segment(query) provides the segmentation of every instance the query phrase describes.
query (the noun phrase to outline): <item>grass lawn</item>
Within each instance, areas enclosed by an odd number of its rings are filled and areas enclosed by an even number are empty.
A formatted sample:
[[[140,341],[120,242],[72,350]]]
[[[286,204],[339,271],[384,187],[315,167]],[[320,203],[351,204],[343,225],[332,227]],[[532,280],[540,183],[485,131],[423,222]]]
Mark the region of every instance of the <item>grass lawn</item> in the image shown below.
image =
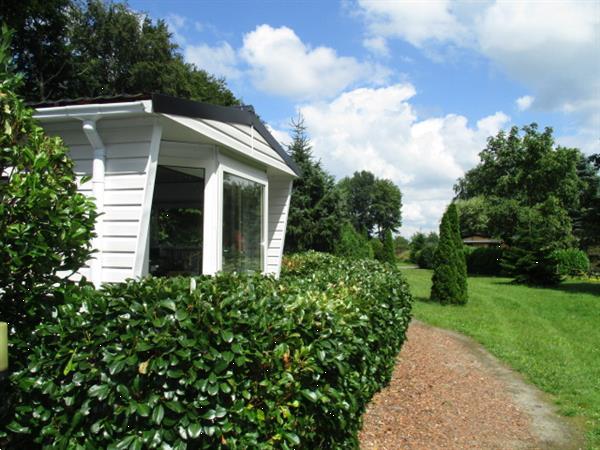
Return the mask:
[[[589,448],[600,449],[600,283],[577,281],[567,282],[556,288],[535,288],[509,284],[511,280],[504,278],[482,277],[469,277],[469,302],[465,307],[445,306],[428,302],[431,283],[431,271],[416,269],[404,271],[416,301],[414,307],[415,318],[436,326],[454,330],[470,336],[485,346],[489,351],[521,373],[531,382],[554,396],[562,414],[581,417],[586,423]]]

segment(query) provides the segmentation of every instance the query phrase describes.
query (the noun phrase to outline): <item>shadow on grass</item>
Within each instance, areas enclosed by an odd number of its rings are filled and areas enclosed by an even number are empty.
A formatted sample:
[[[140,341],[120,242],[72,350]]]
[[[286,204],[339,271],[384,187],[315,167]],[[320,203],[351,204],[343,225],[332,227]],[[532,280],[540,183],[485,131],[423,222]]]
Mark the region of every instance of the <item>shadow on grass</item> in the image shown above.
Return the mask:
[[[578,281],[576,282],[572,282],[564,283],[556,287],[552,288],[553,289],[575,294],[590,294],[598,296],[600,299],[600,283],[595,283]]]
[[[506,286],[524,286],[536,289],[545,289],[565,292],[572,294],[588,294],[595,295],[600,297],[600,283],[580,281],[563,282],[563,283],[557,286],[539,286],[516,283],[510,280],[504,279],[499,279],[491,282],[491,284]]]

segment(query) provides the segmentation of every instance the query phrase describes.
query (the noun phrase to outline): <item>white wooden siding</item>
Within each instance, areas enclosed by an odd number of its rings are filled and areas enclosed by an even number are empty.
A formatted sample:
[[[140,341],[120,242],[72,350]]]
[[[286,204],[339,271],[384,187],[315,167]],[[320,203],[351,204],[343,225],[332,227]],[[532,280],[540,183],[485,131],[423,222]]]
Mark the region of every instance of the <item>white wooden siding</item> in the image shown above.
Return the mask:
[[[268,236],[267,263],[266,272],[274,275],[279,276],[283,251],[285,242],[285,234],[291,194],[292,180],[290,177],[283,177],[269,176],[269,192],[268,199],[269,205],[268,209],[269,213],[268,220]]]
[[[106,172],[105,176],[104,213],[97,219],[103,221],[103,237],[100,244],[102,255],[102,282],[117,282],[133,277],[133,273],[144,193],[146,182],[146,169],[152,132],[152,120],[144,119],[128,119],[124,120],[98,120],[97,129],[106,148]],[[81,177],[92,175],[93,151],[82,129],[82,122],[78,120],[66,122],[43,124],[47,134],[60,136],[68,147],[75,164],[75,171],[80,182],[79,191],[92,197],[92,185],[90,180],[81,185]],[[89,278],[91,270],[87,266],[80,269],[76,278],[83,276]]]

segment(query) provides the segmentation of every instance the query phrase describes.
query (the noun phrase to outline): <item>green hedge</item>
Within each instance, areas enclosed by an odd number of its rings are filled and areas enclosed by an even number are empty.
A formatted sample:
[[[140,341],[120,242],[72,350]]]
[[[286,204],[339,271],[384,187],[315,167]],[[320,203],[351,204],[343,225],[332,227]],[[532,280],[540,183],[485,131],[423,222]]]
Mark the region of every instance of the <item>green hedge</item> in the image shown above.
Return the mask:
[[[500,276],[504,273],[500,262],[503,255],[503,249],[498,247],[481,248],[477,248],[465,247],[465,253],[467,265],[467,270],[469,274],[479,275]]]
[[[109,286],[101,293],[89,287],[71,291],[51,322],[41,325],[33,338],[29,366],[11,376],[14,415],[0,448],[27,448],[31,447],[136,449],[147,448],[308,448],[331,449],[357,448],[357,435],[365,407],[372,395],[388,383],[410,319],[411,297],[400,272],[370,260],[352,262],[324,254],[311,253],[288,259],[280,281],[268,277],[222,274],[212,278],[152,278]]]

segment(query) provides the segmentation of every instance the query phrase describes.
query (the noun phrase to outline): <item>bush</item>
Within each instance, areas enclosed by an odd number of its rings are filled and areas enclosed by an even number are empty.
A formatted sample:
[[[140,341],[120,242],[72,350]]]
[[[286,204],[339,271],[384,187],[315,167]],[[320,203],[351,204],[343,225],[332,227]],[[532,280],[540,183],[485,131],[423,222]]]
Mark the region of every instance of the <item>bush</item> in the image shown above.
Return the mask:
[[[394,241],[392,235],[391,230],[386,230],[384,234],[382,251],[381,256],[379,260],[382,262],[386,262],[392,264],[396,264],[396,258],[394,246]]]
[[[367,237],[357,232],[352,224],[347,222],[342,225],[339,241],[335,243],[334,252],[338,256],[354,259],[362,259],[366,258],[371,259],[374,257],[373,247]]]
[[[66,283],[58,272],[71,273],[83,266],[90,256],[96,213],[93,201],[78,191],[73,162],[68,155],[68,151],[60,139],[47,137],[32,116],[33,112],[16,93],[22,84],[21,77],[12,73],[10,50],[10,33],[3,27],[0,40],[0,146],[0,185],[0,319],[10,324],[12,341],[17,335],[25,341],[37,324],[46,317],[56,299],[52,292]],[[24,357],[19,346],[11,349],[11,365],[19,364]]]
[[[34,336],[28,368],[11,375],[11,383],[19,388],[14,420],[8,424],[11,442],[0,442],[2,448],[31,448],[36,445],[65,448],[240,448],[308,448],[331,449],[357,448],[362,414],[372,395],[388,383],[410,319],[411,295],[399,271],[371,260],[349,261],[323,254],[312,253],[289,258],[280,281],[256,275],[220,274],[213,278],[152,278],[110,286],[99,292],[88,286],[69,292],[64,304],[58,307],[55,320],[41,325]]]
[[[434,257],[437,246],[437,244],[426,243],[423,248],[416,253],[415,257],[415,261],[419,268],[426,269],[432,269],[434,265]]]
[[[568,276],[577,277],[586,275],[590,269],[590,262],[586,253],[581,250],[574,248],[569,248],[571,249],[558,250],[554,252],[553,256],[558,262],[558,273],[562,276]]]
[[[503,274],[502,267],[500,263],[503,255],[503,250],[498,247],[490,247],[488,248],[480,248],[470,249],[464,253],[466,256],[467,270],[469,274],[480,275],[499,276]]]

